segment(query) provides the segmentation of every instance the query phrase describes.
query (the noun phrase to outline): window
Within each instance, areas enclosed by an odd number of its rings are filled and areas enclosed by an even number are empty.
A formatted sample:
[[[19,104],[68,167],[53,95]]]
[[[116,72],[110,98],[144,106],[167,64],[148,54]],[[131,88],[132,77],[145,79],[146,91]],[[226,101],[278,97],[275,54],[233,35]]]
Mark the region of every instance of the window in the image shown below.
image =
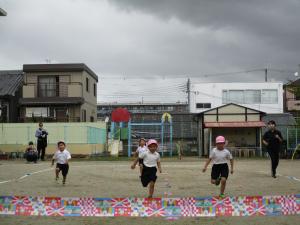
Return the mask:
[[[27,107],[26,110],[26,117],[47,117],[48,115],[48,108],[46,107]]]
[[[229,103],[248,104],[274,104],[278,103],[278,91],[275,89],[270,89],[268,90],[223,90],[222,93],[222,103],[225,104]]]
[[[242,90],[229,90],[228,97],[227,101],[228,100],[230,100],[230,102],[237,103],[244,103],[244,91]]]
[[[277,90],[262,90],[261,95],[261,103],[264,104],[271,104],[278,103],[278,95]]]
[[[245,99],[244,103],[249,104],[259,104],[261,101],[261,90],[245,90],[244,93],[244,101]]]
[[[94,95],[96,98],[97,92],[97,86],[94,82],[93,89]]]
[[[211,108],[211,103],[196,103],[196,108],[198,109]]]
[[[89,92],[89,80],[90,79],[86,78],[86,91]]]
[[[59,96],[59,90],[58,86],[59,82],[59,77],[57,76],[39,76],[38,79],[38,96],[41,97],[54,97]]]

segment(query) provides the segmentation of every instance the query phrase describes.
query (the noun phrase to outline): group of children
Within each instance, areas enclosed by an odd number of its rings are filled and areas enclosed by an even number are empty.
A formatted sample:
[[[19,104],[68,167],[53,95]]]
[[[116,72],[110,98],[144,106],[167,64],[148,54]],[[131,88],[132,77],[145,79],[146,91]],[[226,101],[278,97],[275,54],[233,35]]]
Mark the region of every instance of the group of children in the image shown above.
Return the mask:
[[[136,165],[139,164],[140,172],[140,179],[143,187],[149,187],[149,193],[148,197],[152,198],[154,191],[155,183],[157,179],[157,169],[161,174],[162,172],[160,160],[160,155],[158,152],[158,148],[159,146],[157,141],[153,139],[146,141],[143,137],[139,141],[139,146],[135,153],[136,158],[131,166],[131,169],[135,169]],[[230,173],[233,174],[233,159],[231,153],[225,147],[226,139],[222,136],[218,136],[216,139],[216,147],[211,150],[209,158],[206,162],[204,167],[202,171],[206,172],[208,165],[212,162],[213,164],[211,174],[211,183],[217,185],[221,184],[220,191],[220,197],[223,197],[229,173],[228,161],[230,161]],[[63,140],[57,142],[57,150],[54,155],[52,161],[52,165],[53,167],[55,160],[56,162],[55,178],[57,182],[59,179],[59,173],[62,172],[63,179],[62,180],[63,186],[66,182],[66,178],[69,170],[69,165],[68,163],[71,158],[71,154],[66,148],[66,144]],[[28,153],[29,152],[33,151],[33,143],[29,143]],[[37,158],[33,158],[34,162],[36,162]]]
[[[143,187],[149,186],[149,193],[148,197],[152,198],[154,191],[154,186],[157,178],[156,174],[158,169],[160,173],[162,172],[159,153],[157,152],[158,148],[158,144],[156,140],[152,139],[148,140],[148,142],[142,137],[139,142],[139,146],[135,152],[136,158],[133,163],[131,167],[133,170],[139,162],[140,172],[140,177]],[[213,164],[211,174],[211,183],[218,186],[221,182],[220,193],[220,197],[224,197],[224,193],[229,173],[228,161],[230,161],[230,173],[233,174],[233,158],[229,150],[225,148],[226,139],[222,136],[218,136],[216,139],[216,146],[210,153],[209,159],[206,162],[204,167],[202,171],[206,172],[208,165],[212,162]]]

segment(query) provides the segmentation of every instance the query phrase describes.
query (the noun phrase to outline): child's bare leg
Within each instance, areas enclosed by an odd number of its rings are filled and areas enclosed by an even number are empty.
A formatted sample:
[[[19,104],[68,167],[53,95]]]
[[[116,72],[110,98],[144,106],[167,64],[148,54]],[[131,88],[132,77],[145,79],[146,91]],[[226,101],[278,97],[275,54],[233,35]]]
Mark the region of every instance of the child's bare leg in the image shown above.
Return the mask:
[[[59,168],[56,168],[55,172],[56,178],[57,181],[59,177],[59,172],[60,172]]]
[[[221,181],[220,194],[224,194],[225,189],[226,185],[226,178],[225,177],[221,177]]]
[[[65,184],[66,180],[66,176],[63,176],[63,184]]]
[[[147,197],[152,198],[154,191],[154,186],[155,184],[152,180],[149,184],[149,196]]]
[[[141,164],[139,165],[140,169],[140,175],[142,175],[143,165]]]

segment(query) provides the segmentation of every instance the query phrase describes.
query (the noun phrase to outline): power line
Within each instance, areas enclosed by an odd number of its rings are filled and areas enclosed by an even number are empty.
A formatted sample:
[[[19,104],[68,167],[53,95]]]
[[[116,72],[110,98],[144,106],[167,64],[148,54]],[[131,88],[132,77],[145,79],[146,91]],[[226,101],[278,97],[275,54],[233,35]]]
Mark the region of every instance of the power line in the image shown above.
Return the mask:
[[[217,76],[224,76],[233,75],[245,73],[249,73],[254,72],[263,71],[266,69],[265,68],[261,68],[257,69],[245,70],[233,72],[219,73],[205,74],[201,76],[207,77],[210,76],[208,77]]]

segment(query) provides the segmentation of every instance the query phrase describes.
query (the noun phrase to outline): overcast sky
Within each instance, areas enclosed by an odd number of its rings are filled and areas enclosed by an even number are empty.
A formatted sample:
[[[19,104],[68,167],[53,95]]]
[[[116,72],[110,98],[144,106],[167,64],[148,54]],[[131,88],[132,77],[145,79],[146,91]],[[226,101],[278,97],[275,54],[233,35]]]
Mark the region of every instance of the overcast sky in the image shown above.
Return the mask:
[[[45,63],[48,58],[53,63],[70,63],[83,62],[99,75],[98,102],[157,101],[164,102],[187,101],[184,89],[187,76],[199,81],[264,81],[264,72],[260,71],[228,75],[212,75],[215,74],[266,68],[274,69],[269,71],[269,79],[284,82],[293,78],[293,73],[297,71],[300,60],[300,0],[205,0],[88,0],[0,0],[0,7],[7,11],[7,17],[0,17],[0,69],[21,69],[24,63]]]

